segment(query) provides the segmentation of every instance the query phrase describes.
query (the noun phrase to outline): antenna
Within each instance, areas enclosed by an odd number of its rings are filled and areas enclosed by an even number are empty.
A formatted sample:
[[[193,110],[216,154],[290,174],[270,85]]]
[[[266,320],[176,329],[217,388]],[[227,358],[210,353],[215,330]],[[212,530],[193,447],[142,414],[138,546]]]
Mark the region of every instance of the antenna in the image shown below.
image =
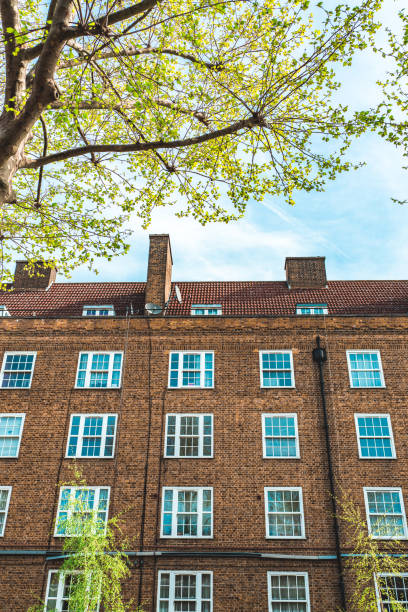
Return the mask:
[[[153,315],[157,315],[161,313],[162,311],[162,307],[153,303],[147,303],[146,305],[145,303],[145,308],[148,313],[149,314]]]
[[[182,298],[180,290],[178,286],[179,285],[175,285],[175,292],[177,301],[181,304],[182,302]]]

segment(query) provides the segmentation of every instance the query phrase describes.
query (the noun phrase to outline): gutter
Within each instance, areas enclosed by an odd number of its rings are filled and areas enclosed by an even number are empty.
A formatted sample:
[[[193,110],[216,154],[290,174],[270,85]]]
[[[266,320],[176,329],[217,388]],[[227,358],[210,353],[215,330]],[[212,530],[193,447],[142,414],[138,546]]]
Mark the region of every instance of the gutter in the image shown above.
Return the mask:
[[[336,554],[339,576],[339,581],[341,601],[341,608],[347,611],[342,561],[342,556],[340,543],[339,526],[337,516],[337,511],[333,471],[330,436],[328,420],[325,389],[323,369],[323,363],[327,361],[327,353],[326,349],[320,346],[320,337],[316,336],[316,348],[312,350],[313,360],[318,365],[322,409],[325,434],[326,449],[328,469],[328,474],[333,515],[333,524],[335,539]]]

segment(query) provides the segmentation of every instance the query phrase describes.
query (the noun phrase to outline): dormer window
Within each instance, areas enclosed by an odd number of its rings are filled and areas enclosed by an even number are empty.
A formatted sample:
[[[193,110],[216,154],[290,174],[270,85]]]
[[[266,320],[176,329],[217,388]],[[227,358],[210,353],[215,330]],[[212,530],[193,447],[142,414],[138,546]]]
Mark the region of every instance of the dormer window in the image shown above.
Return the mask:
[[[6,306],[2,305],[0,307],[0,317],[10,317],[10,314]]]
[[[218,304],[213,304],[207,305],[201,304],[193,304],[191,308],[191,316],[199,315],[210,316],[218,315],[222,315],[222,306]]]
[[[328,315],[328,309],[327,304],[297,304],[296,309],[296,315]]]
[[[84,305],[82,315],[85,316],[99,316],[103,317],[108,316],[115,316],[115,311],[113,305],[90,305],[85,307]]]

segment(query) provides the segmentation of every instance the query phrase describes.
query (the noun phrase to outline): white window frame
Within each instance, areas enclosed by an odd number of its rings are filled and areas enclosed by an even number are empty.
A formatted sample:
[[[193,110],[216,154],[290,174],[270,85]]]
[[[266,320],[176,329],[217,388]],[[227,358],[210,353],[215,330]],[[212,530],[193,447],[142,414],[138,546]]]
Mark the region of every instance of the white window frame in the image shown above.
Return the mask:
[[[89,305],[83,306],[82,316],[89,317],[102,317],[115,316],[115,311],[114,307],[111,303],[110,305]],[[95,310],[97,314],[87,314],[86,311],[89,310]],[[108,310],[108,314],[101,314],[99,313],[103,310]]]
[[[296,305],[296,315],[305,316],[323,316],[328,314],[328,307],[326,303],[300,303]],[[301,310],[307,308],[312,312],[308,313],[302,313]],[[318,312],[313,312],[318,309],[322,309],[323,311],[322,313]]]
[[[367,525],[369,534],[371,535],[373,539],[382,540],[408,540],[408,531],[406,515],[403,496],[401,487],[363,487],[366,515]],[[404,535],[400,537],[392,536],[380,536],[372,534],[371,517],[369,511],[368,498],[367,493],[373,491],[399,492],[400,503],[402,512],[403,525],[404,531]],[[397,516],[391,514],[388,516]]]
[[[65,584],[65,580],[68,575],[77,574],[81,572],[77,570],[72,570],[64,572],[59,575],[58,586],[56,601],[56,605],[55,612],[61,612],[62,608],[63,600],[63,596]],[[46,612],[49,601],[49,591],[52,575],[59,573],[59,570],[53,569],[48,571],[48,575],[46,592],[44,612]],[[99,612],[100,608],[100,601],[99,601],[95,612]]]
[[[10,314],[6,306],[4,305],[0,305],[0,318],[3,317],[10,317]]]
[[[270,460],[279,459],[277,460],[284,459],[284,460],[299,459],[300,458],[299,437],[298,424],[297,413],[262,413],[262,432],[263,454],[263,458]],[[294,418],[295,432],[296,456],[268,456],[266,453],[266,419],[271,417],[287,417]],[[286,436],[280,436],[283,437],[288,437]]]
[[[31,387],[35,366],[37,353],[38,352],[32,351],[8,351],[4,353],[2,367],[0,373],[0,389],[15,390],[21,390],[30,389]],[[33,360],[30,379],[28,386],[20,387],[16,386],[10,387],[3,387],[3,382],[5,371],[6,360],[8,355],[33,355]],[[7,370],[7,372],[11,372],[11,370]],[[14,371],[19,373],[19,370]]]
[[[386,387],[385,382],[382,363],[381,357],[380,350],[376,349],[370,349],[360,350],[362,349],[354,350],[350,349],[346,351],[348,368],[349,376],[350,388],[357,389],[378,389]],[[351,364],[350,359],[350,354],[354,354],[356,353],[376,353],[378,356],[379,369],[381,382],[381,386],[355,386],[353,385]],[[362,371],[368,371],[372,372],[374,370],[359,370]]]
[[[268,608],[269,612],[273,612],[273,603],[306,603],[306,612],[310,612],[310,596],[309,587],[308,572],[279,571],[267,571],[268,593]],[[272,601],[272,597],[271,576],[303,576],[305,579],[306,602],[292,600],[288,600]]]
[[[214,450],[214,418],[213,414],[207,413],[203,414],[199,413],[168,413],[166,416],[164,457],[171,459],[175,458],[186,459],[196,459],[200,458],[207,459],[213,458]],[[188,456],[180,455],[180,423],[181,417],[199,417],[198,454],[194,456]],[[175,437],[175,455],[167,455],[168,422],[169,417],[175,417],[176,421],[174,439]],[[211,454],[207,455],[203,455],[204,437],[204,417],[211,417]]]
[[[374,578],[375,587],[377,603],[378,608],[378,612],[383,612],[384,608],[381,604],[382,604],[379,585],[378,586],[378,581],[377,574]],[[386,573],[382,573],[378,575],[383,578],[390,577],[404,578],[408,578],[408,573],[404,572],[400,574]]]
[[[78,361],[75,382],[75,388],[83,390],[86,389],[90,389],[94,391],[112,389],[120,389],[122,385],[123,365],[123,351],[119,350],[112,351],[80,351],[78,357]],[[94,355],[109,355],[108,382],[107,386],[105,387],[100,386],[90,387],[90,380],[92,359]],[[115,354],[122,354],[119,382],[119,386],[112,386],[112,381],[114,357]],[[86,368],[85,381],[84,386],[78,386],[78,377],[80,369],[81,356],[84,354],[88,354],[88,359]]]
[[[218,304],[193,304],[191,307],[191,316],[217,316],[222,315],[222,305]],[[200,309],[206,311],[203,313],[198,313],[194,312],[196,309]],[[215,313],[211,313],[207,312],[210,310],[217,310],[217,312]]]
[[[260,350],[259,353],[260,379],[260,384],[261,388],[269,389],[273,390],[280,389],[290,389],[295,388],[295,379],[293,358],[293,354],[292,349],[287,349],[283,350],[281,349],[277,350],[273,349],[267,350]],[[267,386],[263,384],[263,367],[262,358],[263,354],[271,354],[273,353],[280,354],[284,354],[288,353],[290,356],[291,376],[292,384],[287,386]],[[279,369],[275,371],[280,371]]]
[[[359,458],[365,460],[385,460],[396,459],[396,453],[393,433],[390,414],[384,413],[385,414],[370,413],[355,413],[354,415],[356,431],[357,440],[358,444]],[[358,418],[364,418],[368,417],[387,418],[390,435],[390,442],[392,453],[392,457],[371,457],[363,456],[361,450],[361,441],[359,433]],[[379,437],[373,436],[374,440]]]
[[[264,494],[265,516],[265,535],[266,539],[275,540],[299,540],[306,539],[305,528],[304,508],[303,501],[303,496],[302,487],[289,487],[279,486],[277,487],[264,487]],[[269,536],[269,529],[268,494],[269,490],[270,491],[298,491],[299,493],[300,512],[301,520],[301,536]],[[290,514],[284,512],[281,514]]]
[[[174,612],[175,586],[175,579],[176,575],[191,575],[200,576],[199,587],[197,591],[199,590],[199,597],[196,598],[196,610],[201,611],[202,607],[201,588],[202,584],[201,580],[201,576],[205,574],[210,576],[210,592],[211,596],[210,601],[210,612],[213,610],[213,572],[205,570],[196,571],[180,570],[181,571],[173,570],[159,570],[158,575],[157,607],[157,612],[160,612],[160,605],[161,601],[165,601],[160,597],[161,577],[162,574],[170,574],[169,596],[168,600],[169,606],[169,612]]]
[[[213,539],[214,494],[213,493],[213,487],[162,487],[161,522],[160,537],[164,539],[187,539],[191,540],[204,539]],[[194,536],[188,535],[177,535],[177,515],[178,491],[194,491],[198,493],[197,530],[198,535]],[[211,490],[211,535],[202,535],[203,495],[204,490]],[[163,533],[164,519],[164,515],[169,513],[164,511],[165,497],[165,491],[169,490],[173,490],[172,508],[171,517],[172,515],[171,531],[171,535],[166,535]]]
[[[71,415],[65,457],[72,459],[78,458],[79,459],[112,459],[115,455],[116,433],[117,432],[118,416],[116,413],[111,414],[111,413],[75,413]],[[104,453],[106,444],[108,417],[115,417],[116,419],[114,432],[113,436],[113,455],[108,457],[103,455],[97,456],[92,456],[82,455],[81,452],[83,448],[83,443],[84,423],[86,418],[90,417],[103,418],[103,421],[101,439],[101,447],[102,453]],[[77,450],[74,456],[68,454],[70,442],[73,417],[80,417],[79,431],[78,434]]]
[[[215,356],[213,350],[186,350],[182,351],[170,351],[169,356],[168,389],[174,390],[175,389],[214,389],[215,377]],[[200,386],[186,385],[182,385],[183,377],[183,357],[188,354],[200,355]],[[178,382],[177,387],[170,386],[171,380],[171,359],[173,354],[179,354],[178,377]],[[205,355],[210,353],[212,354],[212,386],[205,386]]]
[[[8,515],[9,506],[11,497],[12,490],[12,486],[0,486],[0,491],[7,491],[8,493],[8,497],[6,503],[5,510],[1,512],[4,513],[4,519],[3,528],[0,532],[0,537],[3,537],[5,532]]]
[[[61,506],[62,494],[65,489],[71,489],[70,498],[69,502],[70,504],[67,521],[71,518],[72,512],[73,492],[80,490],[93,490],[97,493],[95,496],[95,507],[93,512],[98,513],[98,508],[100,496],[100,489],[107,489],[108,491],[106,512],[105,529],[106,532],[106,525],[109,518],[109,513],[110,497],[111,487],[102,485],[98,486],[76,486],[64,485],[60,487],[54,531],[54,537],[60,538],[68,537],[72,537],[73,534],[68,533],[60,534],[58,532],[58,528],[59,522],[58,518],[61,511],[60,506]]]
[[[22,418],[21,426],[20,431],[18,438],[19,438],[18,442],[17,451],[16,455],[0,455],[0,459],[10,458],[14,458],[14,459],[18,458],[19,454],[22,437],[25,420],[25,413],[0,413],[0,419],[3,417],[17,417]],[[0,436],[2,438],[17,438],[17,436],[11,435],[9,436]]]

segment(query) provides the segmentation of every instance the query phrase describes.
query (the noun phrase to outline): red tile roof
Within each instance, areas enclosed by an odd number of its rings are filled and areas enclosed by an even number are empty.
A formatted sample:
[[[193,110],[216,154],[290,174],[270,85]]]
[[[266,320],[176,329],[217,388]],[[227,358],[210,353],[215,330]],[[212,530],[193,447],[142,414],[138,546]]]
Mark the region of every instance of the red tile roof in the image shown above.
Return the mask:
[[[183,302],[179,304],[175,298],[174,290],[167,311],[168,315],[178,316],[189,315],[192,304],[222,304],[223,315],[259,315],[275,316],[295,314],[296,303],[327,303],[329,314],[408,314],[408,281],[331,281],[325,289],[295,289],[289,290],[285,282],[276,282],[253,281],[255,282],[178,282]],[[58,317],[81,316],[83,305],[113,305],[117,315],[125,315],[127,310],[136,314],[143,314],[145,283],[55,283],[47,290],[16,291],[6,292],[0,297],[0,305],[5,305],[12,316]]]

